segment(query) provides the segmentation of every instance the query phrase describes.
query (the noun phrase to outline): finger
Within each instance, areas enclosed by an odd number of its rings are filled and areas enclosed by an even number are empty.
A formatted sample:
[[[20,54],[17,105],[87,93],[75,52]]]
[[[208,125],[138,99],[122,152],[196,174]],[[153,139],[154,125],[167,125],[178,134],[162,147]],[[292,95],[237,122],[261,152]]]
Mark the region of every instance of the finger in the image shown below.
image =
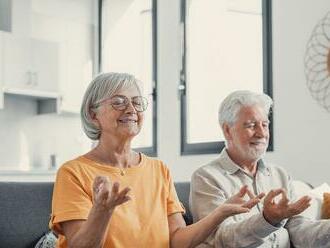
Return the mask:
[[[283,190],[282,195],[282,197],[279,203],[279,205],[285,206],[288,205],[289,201],[288,197],[287,196],[286,190]]]
[[[120,186],[118,182],[114,182],[112,186],[112,187],[109,199],[110,203],[112,201],[116,202],[118,198],[119,186]]]
[[[119,205],[123,203],[123,199],[127,198],[129,196],[127,195],[130,190],[131,189],[127,187],[125,188],[121,191],[119,193],[117,196],[117,197],[114,204],[117,205]],[[130,197],[129,198],[130,200]]]
[[[247,193],[250,199],[253,199],[257,196],[253,195],[255,194],[253,193],[248,189],[247,188]]]
[[[289,213],[290,215],[294,215],[299,214],[305,210],[310,206],[311,198],[307,196],[304,196],[294,203],[290,204],[289,207]]]
[[[243,204],[242,207],[251,209],[252,208],[261,201],[260,200],[260,199],[256,197],[256,198],[251,199]]]
[[[109,197],[109,193],[110,191],[108,187],[106,187],[104,183],[102,184],[101,184],[99,188],[100,188],[99,193],[98,191],[97,198],[99,199],[104,203]]]
[[[264,200],[264,203],[267,204],[274,204],[274,201],[273,201],[275,197],[283,192],[283,189],[280,188],[280,189],[271,190],[266,196]]]
[[[122,198],[126,196],[131,189],[128,187],[124,188],[123,190],[119,192],[118,197],[118,198]]]
[[[95,183],[96,191],[98,191],[102,188],[100,187],[106,187],[110,189],[111,187],[111,182],[109,178],[105,176],[97,176],[94,181]]]
[[[120,185],[118,182],[114,182],[113,187],[112,185],[111,196],[115,199],[117,199]]]
[[[109,179],[103,176],[96,176],[93,182],[93,201],[101,203],[102,202],[108,198],[108,190],[106,190],[107,188],[109,186],[105,186],[105,184],[109,184]],[[106,189],[104,189],[105,187]]]
[[[310,203],[310,201],[309,200],[305,198],[302,198],[297,201],[289,205],[290,210],[293,211],[297,211],[304,210]]]
[[[261,193],[255,197],[261,200],[265,195],[265,193],[261,192],[263,193]]]
[[[102,176],[96,176],[93,182],[93,192],[97,193],[99,190],[99,186],[103,183],[104,179],[104,177]]]
[[[131,198],[129,195],[127,195],[130,190],[132,190],[128,187],[125,187],[124,189],[115,195],[110,199],[108,201],[109,206],[114,207],[115,207],[124,203],[132,199]],[[119,189],[119,183],[114,183],[114,187],[118,187]]]
[[[127,195],[126,196],[122,198],[119,200],[118,199],[117,205],[120,205],[132,199],[131,198],[131,197]]]

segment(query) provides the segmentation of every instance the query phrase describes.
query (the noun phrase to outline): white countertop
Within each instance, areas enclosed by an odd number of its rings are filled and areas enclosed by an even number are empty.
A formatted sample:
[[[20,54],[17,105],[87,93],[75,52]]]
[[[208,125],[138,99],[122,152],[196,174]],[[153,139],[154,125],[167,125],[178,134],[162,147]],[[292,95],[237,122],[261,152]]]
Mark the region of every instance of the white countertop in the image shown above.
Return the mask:
[[[25,171],[21,170],[0,170],[0,175],[55,175],[57,171],[55,170],[29,170]]]

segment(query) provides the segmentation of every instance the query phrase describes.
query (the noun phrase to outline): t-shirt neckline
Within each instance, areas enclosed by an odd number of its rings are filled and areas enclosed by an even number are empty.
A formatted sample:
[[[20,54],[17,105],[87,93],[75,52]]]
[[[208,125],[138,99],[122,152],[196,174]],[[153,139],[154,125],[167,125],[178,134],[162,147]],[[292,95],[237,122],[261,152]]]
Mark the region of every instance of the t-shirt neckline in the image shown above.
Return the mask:
[[[110,171],[116,172],[124,176],[125,175],[128,173],[135,172],[141,170],[145,165],[145,156],[144,154],[139,152],[140,160],[139,164],[135,166],[126,168],[121,168],[110,165],[112,164],[101,163],[87,157],[83,155],[77,158],[80,160],[91,166],[101,168]]]

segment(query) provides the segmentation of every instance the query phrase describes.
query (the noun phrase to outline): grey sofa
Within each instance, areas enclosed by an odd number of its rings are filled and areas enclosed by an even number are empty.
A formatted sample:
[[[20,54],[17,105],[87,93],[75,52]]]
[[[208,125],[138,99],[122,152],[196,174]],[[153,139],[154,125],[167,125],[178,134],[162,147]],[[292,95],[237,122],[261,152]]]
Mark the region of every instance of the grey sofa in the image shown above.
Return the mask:
[[[30,182],[0,182],[0,248],[28,248],[33,247],[44,234],[48,232],[48,223],[50,218],[51,206],[51,201],[53,189],[53,183],[49,182],[42,182],[38,183]],[[189,211],[189,200],[190,182],[182,182],[180,183],[174,183],[180,200],[186,209],[186,213],[184,217],[187,224],[192,224],[192,218]]]

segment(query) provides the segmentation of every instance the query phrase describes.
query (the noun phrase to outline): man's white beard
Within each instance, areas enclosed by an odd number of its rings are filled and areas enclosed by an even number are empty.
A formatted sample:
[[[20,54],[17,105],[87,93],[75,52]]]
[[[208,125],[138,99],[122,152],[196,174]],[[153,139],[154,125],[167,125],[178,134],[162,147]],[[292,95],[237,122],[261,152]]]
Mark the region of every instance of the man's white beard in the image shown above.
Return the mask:
[[[265,145],[263,149],[257,149],[253,147],[249,146],[243,147],[239,145],[238,148],[240,151],[240,153],[244,155],[244,157],[250,160],[255,160],[255,161],[259,160],[264,157],[265,154],[268,146],[268,145],[269,144]]]

